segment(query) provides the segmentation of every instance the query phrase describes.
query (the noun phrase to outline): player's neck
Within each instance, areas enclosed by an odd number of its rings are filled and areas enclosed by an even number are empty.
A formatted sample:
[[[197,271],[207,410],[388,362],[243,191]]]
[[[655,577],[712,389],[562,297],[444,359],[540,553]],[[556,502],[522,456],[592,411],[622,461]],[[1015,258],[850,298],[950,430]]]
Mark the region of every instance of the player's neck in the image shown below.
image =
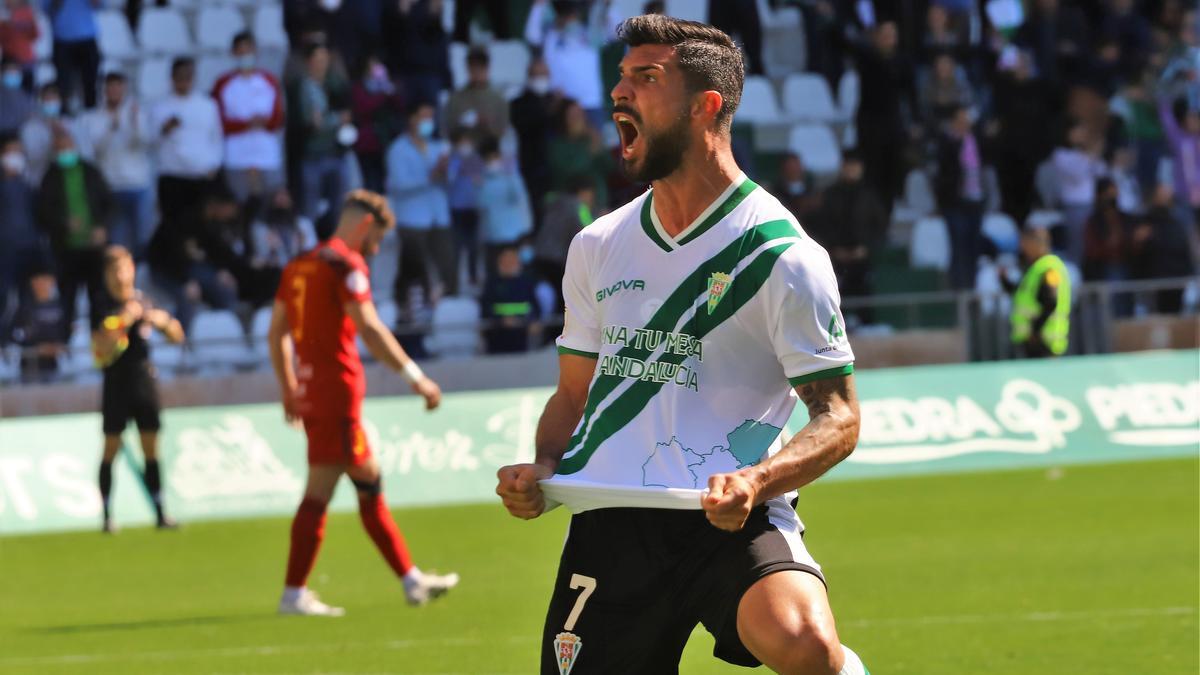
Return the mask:
[[[734,159],[728,144],[720,148],[708,146],[699,148],[697,153],[688,153],[677,172],[653,183],[653,208],[666,233],[673,238],[684,230],[735,181],[741,172]]]

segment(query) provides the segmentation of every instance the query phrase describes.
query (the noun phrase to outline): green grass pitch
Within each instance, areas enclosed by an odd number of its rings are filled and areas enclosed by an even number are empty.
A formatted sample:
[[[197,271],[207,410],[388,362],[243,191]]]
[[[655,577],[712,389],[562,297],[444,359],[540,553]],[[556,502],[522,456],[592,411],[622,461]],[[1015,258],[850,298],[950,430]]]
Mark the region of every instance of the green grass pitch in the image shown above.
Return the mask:
[[[1188,460],[818,484],[803,491],[800,510],[809,527],[807,542],[828,573],[842,640],[856,649],[876,675],[1196,674],[1198,664],[1198,462]],[[332,516],[312,584],[328,601],[348,608],[342,620],[274,616],[289,532],[286,519],[194,523],[175,533],[131,528],[112,538],[89,532],[0,539],[0,672],[29,673],[536,673],[537,639],[566,524],[564,512],[526,523],[506,517],[499,504],[398,511],[397,517],[422,568],[460,571],[463,584],[447,598],[425,609],[410,609],[352,513]],[[744,673],[710,658],[711,640],[702,630],[695,634],[680,669],[684,673]]]

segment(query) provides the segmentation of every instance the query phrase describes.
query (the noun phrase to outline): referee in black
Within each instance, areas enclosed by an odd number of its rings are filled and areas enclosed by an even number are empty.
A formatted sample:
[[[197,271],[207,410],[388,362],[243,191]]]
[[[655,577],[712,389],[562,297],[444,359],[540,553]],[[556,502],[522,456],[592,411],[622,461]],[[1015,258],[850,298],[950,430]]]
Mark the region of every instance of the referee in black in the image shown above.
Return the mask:
[[[135,287],[135,264],[128,250],[120,246],[109,246],[104,255],[105,305],[92,315],[100,317],[92,332],[92,348],[97,366],[103,370],[102,405],[104,443],[99,475],[99,485],[103,506],[103,531],[110,534],[116,531],[111,515],[112,463],[121,447],[123,433],[130,418],[136,422],[145,459],[144,480],[154,503],[158,528],[173,529],[177,525],[164,514],[161,493],[161,478],[157,454],[158,432],[160,428],[160,404],[155,370],[150,360],[148,339],[153,330],[158,330],[172,343],[182,343],[184,334],[181,324],[164,310],[153,307]]]

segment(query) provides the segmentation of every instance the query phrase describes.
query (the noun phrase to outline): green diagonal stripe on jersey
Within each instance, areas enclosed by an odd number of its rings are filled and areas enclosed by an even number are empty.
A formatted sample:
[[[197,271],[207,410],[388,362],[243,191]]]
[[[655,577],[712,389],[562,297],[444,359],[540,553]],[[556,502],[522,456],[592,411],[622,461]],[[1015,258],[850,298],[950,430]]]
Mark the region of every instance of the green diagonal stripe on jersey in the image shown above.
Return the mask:
[[[601,413],[583,440],[578,433],[572,438],[568,448],[573,448],[582,441],[584,446],[573,456],[563,460],[557,470],[557,474],[568,475],[580,471],[603,442],[616,433],[636,417],[664,384],[648,380],[638,380]],[[755,295],[768,278],[777,260],[794,242],[784,242],[762,252],[741,272],[735,276],[730,296],[711,313],[696,312],[691,320],[692,333],[701,339],[734,314]],[[680,364],[687,357],[677,354],[664,354],[656,363]],[[579,428],[581,433],[588,428],[584,425]],[[589,394],[589,407],[593,401]],[[619,377],[607,376],[619,381]]]
[[[698,267],[680,283],[646,324],[644,329],[672,332],[680,319],[692,306],[698,296],[707,289],[707,281],[713,272],[731,273],[739,262],[767,242],[781,237],[800,236],[797,229],[789,220],[776,220],[760,224],[748,230]],[[620,383],[622,378],[611,375],[599,375],[590,389],[579,431],[586,430],[598,406]],[[618,351],[615,356],[637,358],[648,356],[652,351],[628,346]],[[580,441],[578,432],[568,444],[568,448],[573,447]]]
[[[690,233],[675,243],[680,246],[692,241],[710,229],[725,217],[759,186],[750,179],[746,179],[701,223]],[[667,252],[674,250],[662,237],[653,223],[652,215],[653,190],[646,197],[641,210],[641,224],[646,234],[658,247]]]

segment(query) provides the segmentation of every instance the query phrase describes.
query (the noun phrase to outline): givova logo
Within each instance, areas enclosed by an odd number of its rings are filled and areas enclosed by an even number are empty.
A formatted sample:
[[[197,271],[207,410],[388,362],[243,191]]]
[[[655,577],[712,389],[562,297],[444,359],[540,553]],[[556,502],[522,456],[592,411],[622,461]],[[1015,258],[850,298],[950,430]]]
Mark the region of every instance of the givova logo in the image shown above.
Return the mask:
[[[645,290],[645,284],[644,280],[638,279],[622,280],[600,290],[596,292],[596,300],[598,303],[624,290]]]

